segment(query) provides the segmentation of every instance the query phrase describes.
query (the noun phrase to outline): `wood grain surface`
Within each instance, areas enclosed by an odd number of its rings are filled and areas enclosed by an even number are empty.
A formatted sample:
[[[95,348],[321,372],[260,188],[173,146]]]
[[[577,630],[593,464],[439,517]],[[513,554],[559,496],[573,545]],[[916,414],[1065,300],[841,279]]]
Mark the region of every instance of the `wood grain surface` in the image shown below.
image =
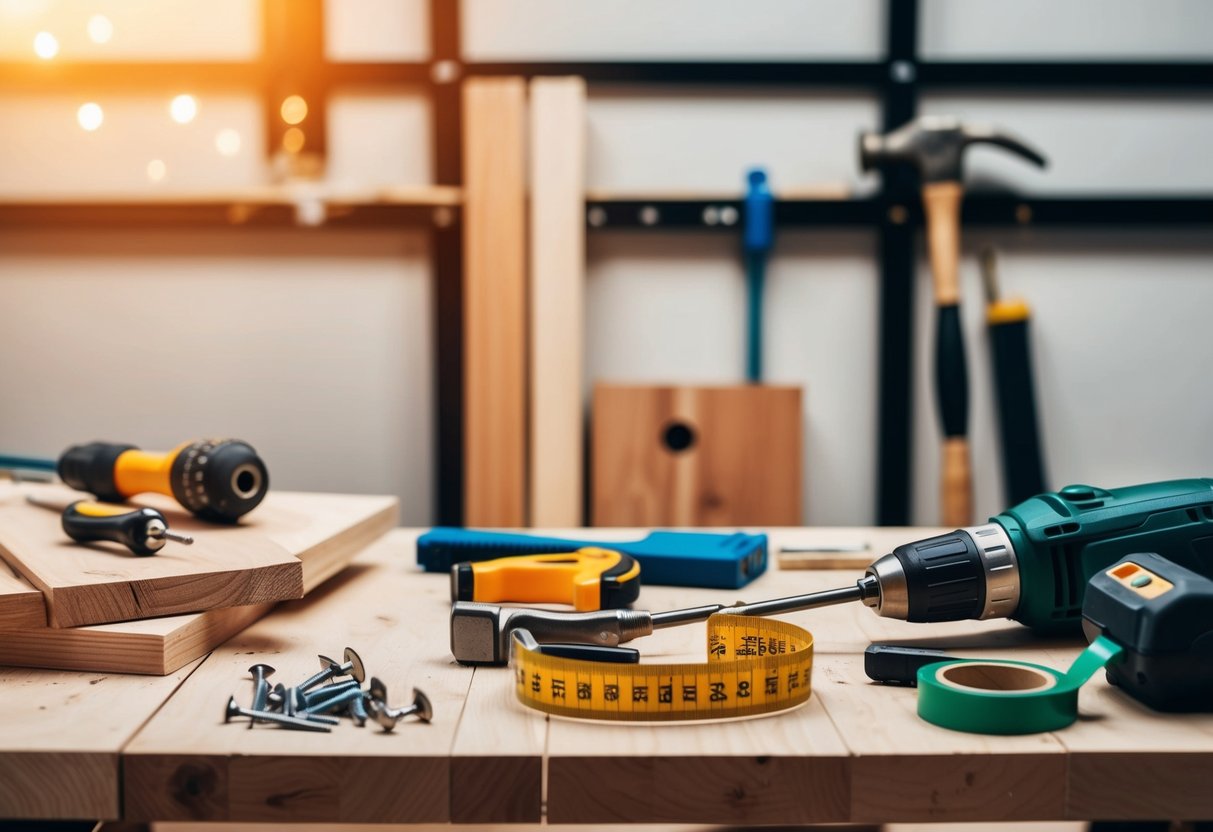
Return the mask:
[[[594,390],[591,434],[592,519],[598,526],[678,525],[683,526],[754,525],[792,526],[800,523],[802,507],[802,448],[801,389],[766,385],[707,387],[597,385]],[[691,437],[691,445],[679,450],[666,443],[671,428]]]
[[[803,824],[829,819],[873,824],[894,821],[939,823],[1072,818],[1208,818],[1212,811],[1207,784],[1213,768],[1213,714],[1166,715],[1150,712],[1097,677],[1082,688],[1078,722],[1053,734],[1004,737],[965,734],[926,724],[915,715],[915,689],[872,684],[862,673],[862,650],[873,641],[946,649],[955,656],[1009,658],[1065,669],[1082,649],[1081,639],[1041,639],[1011,621],[920,625],[885,619],[856,603],[788,615],[815,634],[814,698],[797,710],[747,721],[676,725],[599,724],[544,716],[520,707],[511,694],[508,668],[460,668],[449,660],[447,579],[412,568],[414,532],[393,532],[350,569],[303,601],[288,602],[206,660],[123,752],[127,819],[346,822],[499,822],[654,823]],[[313,670],[315,652],[338,652],[348,641],[400,700],[414,684],[430,693],[437,714],[433,725],[404,724],[391,737],[345,724],[328,736],[220,724],[218,710],[231,692],[248,699],[247,666],[260,658],[278,667],[281,679],[299,678]],[[849,584],[855,572],[781,571],[777,566],[742,591],[644,587],[639,606],[659,610],[712,601],[753,600]],[[48,765],[80,734],[34,713],[13,741]],[[667,629],[637,642],[646,660],[703,659],[703,627]],[[91,707],[147,714],[122,681],[109,678],[87,687]],[[933,530],[854,529],[854,538],[882,553]],[[0,785],[0,811],[39,799],[29,768],[14,770],[12,785]],[[52,691],[49,675],[0,686],[0,703],[29,697],[28,690]],[[841,532],[773,529],[772,545],[820,538],[842,543]],[[90,677],[59,673],[55,678],[77,677],[82,697]]]
[[[272,603],[212,610],[208,612],[83,627],[26,629],[0,633],[0,664],[111,672],[165,675],[196,659],[239,632],[273,608]],[[309,592],[348,564],[357,553],[397,524],[398,499],[385,496],[271,492],[253,515],[232,533],[264,536],[302,561],[303,590]]]
[[[192,664],[171,676],[157,678],[62,672],[34,669],[0,668],[0,706],[4,729],[0,734],[0,817],[12,819],[117,819],[120,815],[120,751],[193,668]]]
[[[45,603],[42,593],[36,588],[5,564],[0,563],[0,631],[16,629],[25,629],[45,627],[47,623]]]
[[[297,598],[303,594],[302,568],[297,558],[265,535],[250,532],[256,521],[230,526],[208,524],[194,518],[179,507],[158,505],[174,530],[194,535],[194,545],[168,544],[154,556],[138,557],[119,543],[77,544],[62,531],[59,512],[25,502],[26,493],[63,507],[82,498],[81,493],[62,486],[27,483],[17,486],[0,483],[0,556],[44,594],[48,625],[57,628],[139,619]]]
[[[585,333],[585,195],[587,123],[585,81],[578,77],[532,79],[530,83],[531,202],[530,207],[530,343],[529,526],[577,526],[583,523],[584,390],[583,371]]]
[[[446,649],[450,590],[444,577],[420,573],[403,556],[409,539],[394,534],[390,540],[373,545],[357,562],[303,600],[288,602],[213,653],[127,748],[125,755],[125,803],[127,820],[299,821],[352,822],[442,822],[449,819],[451,749],[473,672],[453,664]],[[356,648],[370,673],[383,679],[394,704],[407,704],[412,686],[423,689],[434,704],[434,717],[430,725],[407,719],[390,735],[369,724],[361,729],[346,720],[329,734],[290,731],[268,726],[249,731],[243,722],[224,724],[220,714],[230,694],[248,703],[251,686],[246,668],[259,661],[276,666],[275,678],[291,684],[316,671],[318,653],[338,656],[346,645]]]
[[[526,266],[526,81],[521,78],[471,78],[463,83],[464,155],[464,491],[464,521],[469,525],[518,527],[526,524],[527,271]]]

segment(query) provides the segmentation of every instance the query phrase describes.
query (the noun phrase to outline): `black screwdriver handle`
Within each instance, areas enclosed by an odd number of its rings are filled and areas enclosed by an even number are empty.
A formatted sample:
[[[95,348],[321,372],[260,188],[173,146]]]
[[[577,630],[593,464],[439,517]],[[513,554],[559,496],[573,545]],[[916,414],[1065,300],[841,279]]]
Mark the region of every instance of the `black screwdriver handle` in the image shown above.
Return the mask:
[[[153,537],[150,532],[156,528],[152,522],[159,522],[159,529],[168,527],[164,515],[159,511],[147,507],[135,509],[104,505],[86,501],[77,501],[64,509],[61,520],[64,532],[75,541],[83,543],[102,541],[117,542],[127,547],[133,554],[141,556],[155,555],[165,544],[164,537]]]
[[[1029,325],[1026,317],[1020,320],[991,323],[990,334],[1001,439],[1006,504],[1016,505],[1046,490],[1043,459],[1029,348]]]

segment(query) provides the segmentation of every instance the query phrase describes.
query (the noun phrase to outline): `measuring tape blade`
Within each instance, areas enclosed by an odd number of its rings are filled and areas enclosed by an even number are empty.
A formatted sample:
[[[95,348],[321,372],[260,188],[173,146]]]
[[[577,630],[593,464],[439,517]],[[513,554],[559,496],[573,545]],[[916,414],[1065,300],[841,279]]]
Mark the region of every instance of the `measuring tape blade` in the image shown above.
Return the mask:
[[[550,656],[528,649],[515,638],[512,648],[511,664],[517,698],[525,705],[550,714],[591,719],[630,721],[670,721],[754,716],[787,709],[807,701],[811,692],[813,637],[808,631],[782,621],[740,615],[716,614],[707,621],[708,661],[703,663],[623,665]]]
[[[1122,647],[1101,635],[1087,647],[1064,674],[1050,668],[1025,662],[973,660],[958,660],[934,663],[920,668],[917,674],[918,689],[917,712],[924,720],[949,729],[974,733],[1006,735],[1036,733],[1062,729],[1077,719],[1078,690],[1096,672],[1122,655]]]

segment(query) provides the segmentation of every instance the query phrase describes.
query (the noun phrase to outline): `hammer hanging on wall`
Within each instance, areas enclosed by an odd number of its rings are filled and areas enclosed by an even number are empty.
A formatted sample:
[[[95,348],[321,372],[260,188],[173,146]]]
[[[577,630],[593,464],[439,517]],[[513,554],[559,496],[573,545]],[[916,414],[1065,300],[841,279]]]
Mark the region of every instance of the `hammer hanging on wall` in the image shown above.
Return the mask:
[[[960,206],[963,197],[962,162],[965,148],[978,142],[999,145],[1043,167],[1047,164],[1044,157],[1015,137],[994,128],[962,123],[953,117],[922,116],[885,135],[865,133],[860,136],[860,160],[863,171],[890,163],[909,163],[917,167],[922,179],[922,190],[937,317],[935,349],[936,395],[944,434],[941,479],[942,524],[961,527],[973,522],[971,465],[968,440],[968,400],[967,369],[960,315],[959,248]]]

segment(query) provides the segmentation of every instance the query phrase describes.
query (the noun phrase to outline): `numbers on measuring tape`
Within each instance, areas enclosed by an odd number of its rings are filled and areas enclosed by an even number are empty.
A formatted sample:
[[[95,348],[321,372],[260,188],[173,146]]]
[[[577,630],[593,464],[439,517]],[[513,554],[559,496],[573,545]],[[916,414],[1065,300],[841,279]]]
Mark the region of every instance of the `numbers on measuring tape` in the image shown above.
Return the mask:
[[[550,656],[532,652],[515,643],[513,659],[516,696],[526,705],[552,714],[614,720],[672,720],[753,715],[789,708],[806,700],[811,693],[812,637],[807,631],[784,622],[725,614],[708,619],[707,663],[624,666]]]

